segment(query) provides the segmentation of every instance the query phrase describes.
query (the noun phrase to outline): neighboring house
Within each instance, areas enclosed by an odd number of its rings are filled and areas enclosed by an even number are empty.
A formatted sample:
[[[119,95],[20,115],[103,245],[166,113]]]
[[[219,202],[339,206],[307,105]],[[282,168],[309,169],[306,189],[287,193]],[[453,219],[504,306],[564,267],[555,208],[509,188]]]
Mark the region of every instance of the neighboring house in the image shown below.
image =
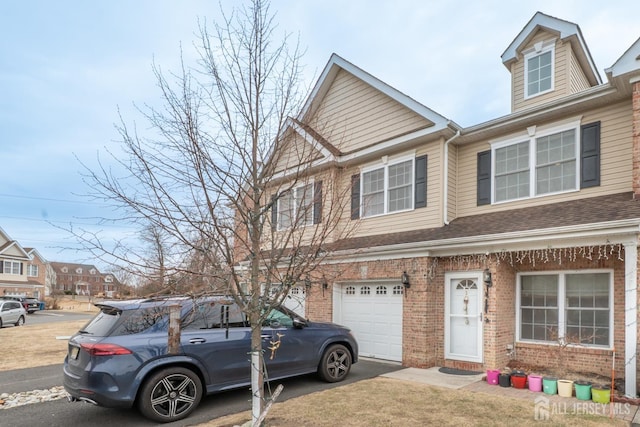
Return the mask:
[[[13,296],[21,296],[32,297],[42,299],[46,296],[46,279],[47,263],[35,249],[28,248],[24,248],[16,241],[11,239],[7,233],[0,228],[0,295]]]
[[[568,349],[573,369],[609,374],[614,347],[616,356],[616,378],[625,378],[625,394],[636,397],[638,322],[638,242],[640,223],[640,39],[631,46],[610,46],[623,54],[606,72],[606,81],[602,82],[578,25],[537,12],[505,50],[501,60],[511,74],[511,114],[464,128],[333,54],[299,116],[289,122],[289,132],[305,140],[317,153],[307,170],[323,178],[325,189],[330,179],[350,187],[351,212],[342,221],[358,223],[352,236],[326,245],[331,254],[321,268],[328,285],[306,288],[304,307],[307,317],[350,325],[359,340],[361,356],[399,361],[410,367],[444,366],[477,370],[504,367],[512,359],[535,365],[554,363],[548,353],[560,336],[581,344]],[[282,197],[274,208],[276,230],[288,227],[286,213],[297,203]],[[310,209],[307,227],[314,227],[323,210]],[[313,187],[308,183],[301,199],[314,201]],[[441,82],[458,91],[457,81]],[[325,207],[330,192],[324,191]],[[483,73],[471,65],[470,72]]]
[[[102,274],[94,265],[72,263],[56,262],[51,262],[51,266],[55,272],[56,281],[53,288],[60,292],[74,293],[79,295],[92,296],[116,297],[119,287],[119,283],[113,274],[108,273]]]

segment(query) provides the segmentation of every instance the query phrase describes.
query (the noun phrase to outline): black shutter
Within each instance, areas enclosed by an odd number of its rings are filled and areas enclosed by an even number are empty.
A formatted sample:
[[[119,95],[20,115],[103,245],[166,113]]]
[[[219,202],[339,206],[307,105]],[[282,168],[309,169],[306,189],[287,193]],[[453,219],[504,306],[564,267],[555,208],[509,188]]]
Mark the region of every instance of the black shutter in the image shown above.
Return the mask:
[[[271,226],[274,231],[277,230],[277,221],[278,213],[277,204],[278,202],[277,197],[275,194],[271,196]]]
[[[322,181],[316,181],[314,184],[314,193],[313,216],[313,224],[317,224],[321,223],[322,219]]]
[[[0,273],[4,273],[3,272],[4,261],[0,260]]]
[[[600,121],[581,126],[581,160],[580,158],[581,175],[580,188],[587,188],[601,185],[600,184]]]
[[[427,206],[427,155],[423,155],[415,159],[415,187],[414,208],[421,208]]]
[[[491,150],[477,153],[477,206],[491,204]]]
[[[23,271],[24,263],[20,263],[20,273],[18,274],[23,275],[24,273]]]
[[[356,175],[352,175],[351,180],[351,219],[358,219],[360,216],[360,175],[358,174]]]

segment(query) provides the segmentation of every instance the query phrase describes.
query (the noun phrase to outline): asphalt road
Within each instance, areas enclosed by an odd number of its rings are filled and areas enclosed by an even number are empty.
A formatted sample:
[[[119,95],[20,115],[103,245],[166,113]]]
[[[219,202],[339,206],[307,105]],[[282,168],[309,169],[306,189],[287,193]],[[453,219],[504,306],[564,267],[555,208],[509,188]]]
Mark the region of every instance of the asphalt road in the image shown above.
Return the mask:
[[[80,313],[57,310],[45,310],[43,311],[38,311],[27,315],[25,323],[26,325],[41,324],[47,323],[80,320],[88,320],[94,317],[96,313]]]
[[[153,426],[157,424],[144,418],[135,410],[118,410],[103,408],[80,402],[70,403],[65,399],[41,403],[0,410],[0,427],[58,427],[79,426],[106,427]],[[400,365],[361,359],[352,369],[347,379],[342,382],[330,384],[321,381],[314,375],[300,377],[273,384],[273,389],[281,383],[285,386],[278,402],[318,391],[339,387],[351,383],[375,377],[385,373],[401,369]],[[250,392],[246,389],[221,393],[205,397],[196,411],[188,418],[179,422],[164,424],[168,426],[187,426],[207,422],[223,416],[245,411],[250,409]],[[0,392],[8,391],[13,392],[47,388],[62,384],[62,365],[54,365],[40,368],[25,369],[0,373]]]

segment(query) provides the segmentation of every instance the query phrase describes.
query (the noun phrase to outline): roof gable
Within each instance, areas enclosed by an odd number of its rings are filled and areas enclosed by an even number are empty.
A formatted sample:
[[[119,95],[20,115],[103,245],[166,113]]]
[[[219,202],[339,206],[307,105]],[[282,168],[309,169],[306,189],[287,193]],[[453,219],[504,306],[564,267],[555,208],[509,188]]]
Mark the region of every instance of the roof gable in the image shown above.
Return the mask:
[[[604,71],[613,78],[626,74],[640,71],[640,37],[630,47],[611,67]]]
[[[325,67],[311,93],[298,116],[299,121],[306,122],[316,111],[329,91],[333,83],[341,70],[345,71],[379,91],[388,96],[395,101],[418,114],[433,124],[434,131],[440,130],[448,125],[450,121],[444,117],[397,90],[347,61],[334,53]]]
[[[18,242],[14,241],[8,241],[0,247],[0,256],[23,259],[27,260],[31,259],[28,253],[20,246]]]
[[[580,29],[578,25],[568,21],[563,20],[538,12],[537,12],[516,37],[507,48],[501,57],[504,65],[509,69],[512,63],[518,59],[518,55],[523,47],[526,46],[539,30],[543,29],[556,34],[564,41],[570,42],[580,65],[591,85],[597,85],[603,83],[585,42]]]

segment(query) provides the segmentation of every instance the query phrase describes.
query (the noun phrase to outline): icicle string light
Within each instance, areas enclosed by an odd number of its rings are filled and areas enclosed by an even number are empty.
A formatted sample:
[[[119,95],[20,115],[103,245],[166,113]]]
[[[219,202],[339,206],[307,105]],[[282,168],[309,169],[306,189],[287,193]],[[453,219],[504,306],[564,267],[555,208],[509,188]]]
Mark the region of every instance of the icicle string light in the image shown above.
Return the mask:
[[[624,261],[624,248],[622,244],[613,244],[608,243],[601,245],[597,245],[561,248],[552,248],[512,251],[503,251],[486,254],[459,255],[441,258],[446,260],[446,267],[450,270],[466,270],[485,266],[489,261],[499,265],[504,262],[513,267],[517,264],[530,263],[534,268],[537,264],[546,264],[550,262],[554,262],[561,265],[571,262],[576,262],[579,258],[594,261],[616,257],[620,261]],[[429,268],[429,276],[435,275],[435,270],[438,266],[438,262],[434,261]]]

